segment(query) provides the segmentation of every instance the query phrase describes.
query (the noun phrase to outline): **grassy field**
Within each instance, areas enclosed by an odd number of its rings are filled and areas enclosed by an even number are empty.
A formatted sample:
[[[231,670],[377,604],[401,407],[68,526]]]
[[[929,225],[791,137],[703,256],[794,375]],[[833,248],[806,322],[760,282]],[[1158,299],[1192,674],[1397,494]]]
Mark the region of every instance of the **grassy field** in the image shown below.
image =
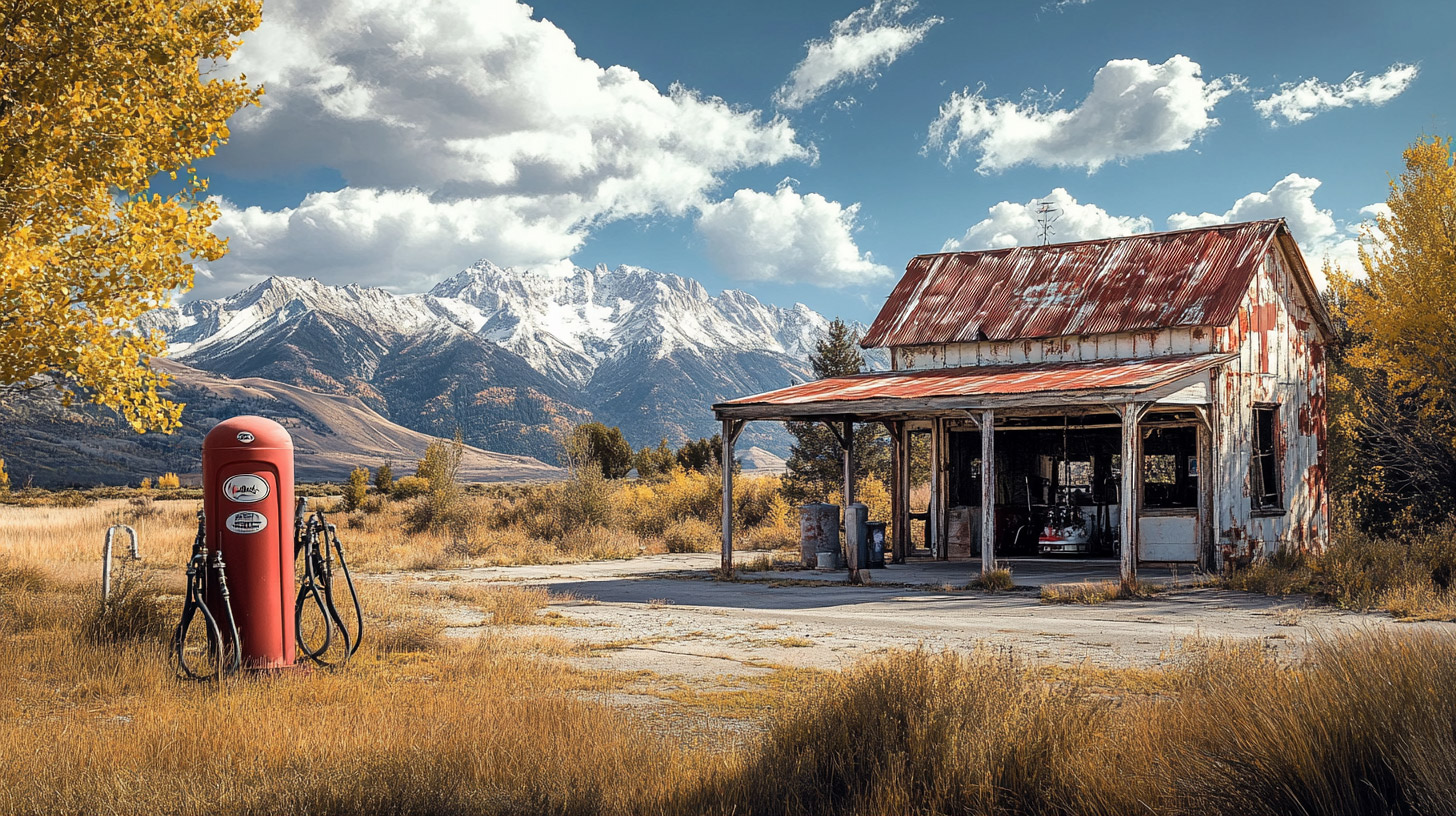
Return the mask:
[[[1456,637],[1443,629],[1359,635],[1317,643],[1296,664],[1281,663],[1256,644],[1187,642],[1177,659],[1157,669],[1051,668],[994,649],[968,654],[895,652],[840,673],[778,671],[751,685],[705,690],[590,667],[589,649],[530,624],[572,625],[546,590],[379,577],[366,579],[367,644],[348,669],[201,685],[175,681],[164,644],[180,607],[181,570],[194,525],[194,501],[135,502],[118,497],[78,508],[0,506],[0,763],[0,812],[9,813],[814,813],[1103,813],[1108,814],[1445,813],[1456,806]],[[436,557],[455,540],[449,530],[410,534],[404,506],[360,515],[345,539],[368,569],[386,571]],[[100,531],[123,518],[141,531],[145,563],[125,566],[112,614],[97,618]],[[529,530],[528,496],[478,496],[486,523]],[[614,694],[648,691],[660,702],[646,715],[613,705]],[[735,716],[752,724],[747,732],[715,726]],[[446,636],[447,620],[479,620]],[[445,553],[448,563],[494,556]],[[1300,567],[1326,577],[1332,566]]]

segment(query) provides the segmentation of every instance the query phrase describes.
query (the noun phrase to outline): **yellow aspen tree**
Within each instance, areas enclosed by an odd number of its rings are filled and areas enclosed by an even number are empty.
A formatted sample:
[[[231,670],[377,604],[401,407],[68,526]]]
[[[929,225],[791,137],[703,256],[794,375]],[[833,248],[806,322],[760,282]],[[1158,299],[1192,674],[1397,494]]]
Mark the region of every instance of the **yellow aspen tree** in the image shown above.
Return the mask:
[[[1359,523],[1377,531],[1443,518],[1456,509],[1451,485],[1456,483],[1456,170],[1450,138],[1422,137],[1404,151],[1404,172],[1391,182],[1387,214],[1380,214],[1361,242],[1362,277],[1331,267],[1332,310],[1345,321],[1347,344],[1331,356],[1330,385],[1334,477]]]
[[[1449,408],[1456,404],[1456,171],[1450,138],[1422,137],[1404,151],[1405,171],[1390,183],[1389,214],[1377,215],[1375,228],[1367,232],[1360,252],[1366,278],[1360,281],[1337,269],[1331,280],[1351,331],[1358,340],[1351,350],[1351,364],[1385,371],[1394,386],[1405,392],[1420,391]]]
[[[175,429],[182,408],[159,394],[168,377],[150,367],[151,358],[165,353],[164,338],[131,332],[136,317],[192,285],[194,259],[217,260],[226,250],[226,242],[208,231],[219,212],[204,196],[206,184],[192,165],[228,139],[227,119],[244,104],[256,104],[261,93],[243,78],[211,76],[239,45],[239,36],[260,24],[258,0],[28,0],[0,5],[0,327],[0,394],[12,389],[54,386],[67,404],[79,396],[117,411],[136,431]],[[161,173],[183,176],[179,190],[165,196],[151,191],[151,179]]]

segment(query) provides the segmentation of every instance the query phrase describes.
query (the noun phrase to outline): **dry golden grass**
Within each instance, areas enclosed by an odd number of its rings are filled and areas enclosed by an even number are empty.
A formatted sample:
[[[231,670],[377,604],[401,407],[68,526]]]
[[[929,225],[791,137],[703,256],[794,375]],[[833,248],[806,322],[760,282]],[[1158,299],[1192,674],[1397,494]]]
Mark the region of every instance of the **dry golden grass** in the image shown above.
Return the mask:
[[[545,610],[550,604],[574,601],[575,597],[565,593],[553,593],[543,587],[521,586],[505,584],[495,585],[473,583],[449,586],[437,594],[476,610],[487,616],[487,623],[499,626],[524,625],[560,625],[570,620]]]
[[[1456,536],[1456,521],[1422,530],[1395,534],[1382,538],[1337,526],[1327,551],[1317,554],[1280,552],[1222,577],[1217,583],[1225,587],[1275,596],[1302,594],[1317,597],[1342,608],[1358,610],[1383,609],[1402,619],[1456,621]]]
[[[8,691],[0,700],[0,812],[266,813],[597,813],[635,811],[692,782],[695,772],[676,747],[640,730],[624,715],[577,698],[621,683],[605,673],[577,670],[556,659],[584,649],[555,639],[516,640],[490,636],[471,641],[407,635],[409,627],[430,618],[409,588],[369,584],[366,605],[370,637],[348,670],[229,680],[219,687],[176,682],[157,632],[137,631],[106,644],[85,636],[89,586],[62,584],[43,570],[7,557],[0,566],[0,681]]]
[[[1449,771],[1456,759],[1456,638],[1427,632],[1412,635],[1366,634],[1318,644],[1304,663],[1282,666],[1258,648],[1198,644],[1171,667],[1130,677],[1061,669],[1053,678],[999,650],[966,655],[902,652],[821,680],[812,705],[776,712],[779,723],[759,745],[741,755],[733,772],[708,778],[686,801],[703,812],[748,814],[1019,813],[1096,814],[1341,814],[1447,812],[1456,804],[1456,783]]]
[[[1153,584],[1138,582],[1101,581],[1097,582],[1084,581],[1077,583],[1044,585],[1040,592],[1040,602],[1048,604],[1075,604],[1094,605],[1116,600],[1125,600],[1137,598],[1149,598],[1161,591],[1161,587]]]
[[[786,708],[813,705],[820,681],[827,673],[820,670],[772,665],[770,673],[749,677],[719,678],[717,687],[705,689],[671,683],[664,685],[660,677],[642,677],[652,682],[643,689],[646,693],[685,708],[705,712],[715,717],[731,719],[761,719],[772,716]]]
[[[169,566],[184,563],[188,557],[196,529],[196,514],[202,503],[188,500],[155,502],[141,510],[126,499],[102,499],[85,507],[63,507],[0,505],[0,553],[24,562],[42,564],[70,579],[93,576],[99,581],[99,563],[107,527],[116,524],[127,524],[137,529],[144,563]],[[127,537],[123,533],[117,540],[116,553],[124,556]]]
[[[489,626],[475,639],[444,635],[442,605],[480,608],[502,624],[537,619],[553,597],[532,589],[366,578],[363,586],[366,644],[346,670],[232,679],[217,687],[177,682],[149,608],[176,619],[181,566],[191,534],[190,508],[164,508],[140,522],[171,520],[173,543],[142,547],[149,559],[124,580],[127,612],[98,628],[96,585],[100,538],[77,518],[104,528],[112,508],[104,500],[37,526],[1,515],[0,519],[0,813],[377,813],[870,814],[895,813],[1284,814],[1444,813],[1456,808],[1456,636],[1448,629],[1366,632],[1314,644],[1298,663],[1282,664],[1257,643],[1186,643],[1163,667],[1139,670],[1037,667],[999,649],[969,655],[897,652],[842,673],[775,673],[714,688],[663,687],[657,699],[705,717],[756,718],[768,731],[731,748],[695,745],[646,729],[640,719],[593,701],[648,680],[572,664],[613,645],[576,643]]]
[[[1014,589],[1015,585],[1011,569],[1003,566],[978,575],[967,585],[967,589],[977,589],[989,591],[1008,591]]]

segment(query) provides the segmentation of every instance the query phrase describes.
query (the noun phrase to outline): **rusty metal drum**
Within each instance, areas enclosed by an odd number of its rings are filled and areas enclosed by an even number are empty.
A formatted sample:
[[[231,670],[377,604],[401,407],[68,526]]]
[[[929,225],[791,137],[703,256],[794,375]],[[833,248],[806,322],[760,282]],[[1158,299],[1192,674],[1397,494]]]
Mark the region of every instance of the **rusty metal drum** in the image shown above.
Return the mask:
[[[800,507],[801,553],[801,563],[804,568],[811,569],[819,565],[819,553],[832,553],[837,555],[839,551],[839,505],[815,502]]]

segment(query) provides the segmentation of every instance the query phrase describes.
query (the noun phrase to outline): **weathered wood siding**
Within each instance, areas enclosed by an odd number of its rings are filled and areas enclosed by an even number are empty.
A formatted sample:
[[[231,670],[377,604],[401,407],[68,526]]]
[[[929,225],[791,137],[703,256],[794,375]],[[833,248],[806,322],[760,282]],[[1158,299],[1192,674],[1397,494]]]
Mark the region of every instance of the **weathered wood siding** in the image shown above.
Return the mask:
[[[1328,539],[1328,506],[1325,483],[1326,437],[1324,346],[1307,305],[1280,252],[1274,248],[1251,283],[1234,323],[1215,332],[1218,351],[1238,351],[1241,355],[1217,372],[1213,411],[1215,480],[1215,521],[1220,554],[1270,553],[1278,546],[1320,551]],[[1252,511],[1250,473],[1255,405],[1279,405],[1276,445],[1282,462],[1283,512]]]
[[[1215,350],[1215,330],[1210,327],[1184,327],[1142,332],[1073,336],[1034,340],[961,343],[891,348],[892,369],[909,370],[967,366],[980,366],[1054,362],[1076,362],[1121,359],[1137,359],[1207,353]]]

